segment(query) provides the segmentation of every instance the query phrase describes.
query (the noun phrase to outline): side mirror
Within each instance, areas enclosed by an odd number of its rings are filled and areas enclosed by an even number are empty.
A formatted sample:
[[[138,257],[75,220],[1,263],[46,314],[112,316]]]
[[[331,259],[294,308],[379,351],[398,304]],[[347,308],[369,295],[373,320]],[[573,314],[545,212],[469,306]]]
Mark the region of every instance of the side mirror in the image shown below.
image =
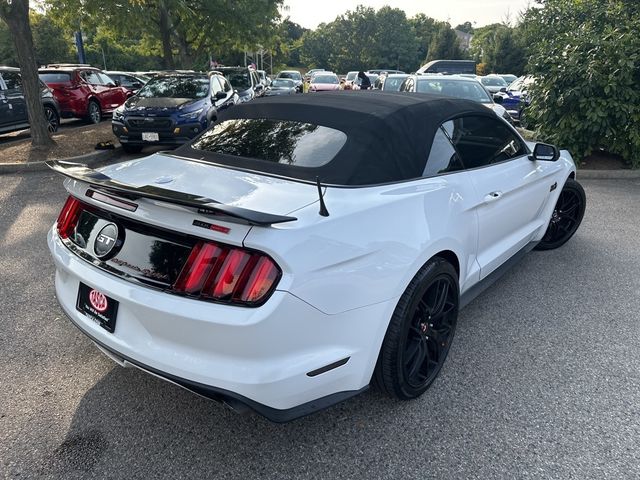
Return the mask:
[[[254,89],[257,92],[259,92],[263,90],[264,86],[261,84],[257,84]]]
[[[496,104],[502,104],[504,99],[501,95],[497,94],[495,94],[494,96],[493,94],[493,99]]]
[[[219,91],[215,93],[214,97],[216,100],[220,100],[226,98],[226,93],[222,91]]]
[[[499,91],[503,93],[506,93],[507,92],[507,88],[505,87],[501,87]]]
[[[117,81],[107,83],[107,85],[106,86],[110,88],[114,88],[118,86],[120,86],[120,82],[116,80]]]
[[[559,159],[560,155],[559,151],[557,147],[553,145],[541,143],[537,143],[534,148],[533,153],[528,157],[532,161],[555,161]]]

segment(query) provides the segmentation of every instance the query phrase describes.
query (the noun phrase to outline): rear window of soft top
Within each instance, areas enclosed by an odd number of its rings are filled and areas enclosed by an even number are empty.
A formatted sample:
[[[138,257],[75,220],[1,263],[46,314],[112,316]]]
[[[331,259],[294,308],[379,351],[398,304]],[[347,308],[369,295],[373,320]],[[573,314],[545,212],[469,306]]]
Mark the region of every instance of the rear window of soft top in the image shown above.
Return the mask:
[[[330,162],[345,144],[347,137],[345,133],[335,129],[308,123],[269,119],[233,119],[221,122],[202,135],[191,147],[198,150],[227,155],[248,158],[300,167],[320,167]]]

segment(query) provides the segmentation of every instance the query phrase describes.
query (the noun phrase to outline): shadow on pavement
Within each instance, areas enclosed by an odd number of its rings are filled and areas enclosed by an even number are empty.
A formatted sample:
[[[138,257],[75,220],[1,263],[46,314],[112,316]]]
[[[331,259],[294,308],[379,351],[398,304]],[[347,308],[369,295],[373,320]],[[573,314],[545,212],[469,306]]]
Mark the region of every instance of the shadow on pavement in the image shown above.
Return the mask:
[[[302,475],[301,465],[285,460],[302,455],[309,461],[326,462],[340,461],[353,452],[353,446],[340,452],[342,442],[349,442],[354,430],[360,430],[360,436],[377,438],[384,434],[386,421],[391,409],[401,407],[399,403],[384,398],[374,390],[319,413],[287,424],[274,424],[256,414],[240,415],[215,402],[203,398],[137,370],[115,367],[85,393],[77,407],[64,441],[49,455],[40,473],[60,478],[69,478],[90,474],[98,479],[107,472],[126,471],[129,477],[145,476],[149,478],[195,478],[208,471],[206,477],[237,478],[257,478],[277,472],[279,478],[295,478]]]

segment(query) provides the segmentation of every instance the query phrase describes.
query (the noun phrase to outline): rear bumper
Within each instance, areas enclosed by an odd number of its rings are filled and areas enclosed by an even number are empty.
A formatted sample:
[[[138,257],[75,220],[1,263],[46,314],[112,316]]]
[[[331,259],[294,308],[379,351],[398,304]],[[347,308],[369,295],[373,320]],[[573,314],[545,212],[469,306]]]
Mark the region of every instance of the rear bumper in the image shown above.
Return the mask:
[[[118,362],[136,366],[195,392],[238,408],[243,405],[276,422],[288,421],[327,407],[365,390],[369,383],[394,302],[387,302],[328,316],[285,291],[277,291],[264,306],[250,309],[203,302],[136,285],[102,271],[68,251],[52,228],[47,239],[56,265],[55,285],[58,301],[72,322]],[[114,334],[110,333],[75,308],[80,281],[103,292],[120,303]],[[325,371],[324,367],[345,359],[346,363]]]

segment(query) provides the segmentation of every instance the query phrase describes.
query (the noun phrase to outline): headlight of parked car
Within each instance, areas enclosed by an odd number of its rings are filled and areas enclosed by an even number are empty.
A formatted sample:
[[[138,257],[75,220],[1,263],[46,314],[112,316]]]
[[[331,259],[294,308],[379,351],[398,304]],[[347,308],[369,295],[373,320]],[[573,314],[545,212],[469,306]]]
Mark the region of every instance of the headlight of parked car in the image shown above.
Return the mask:
[[[119,121],[123,121],[124,117],[124,105],[121,105],[113,111],[113,117],[112,115],[113,120]]]
[[[181,114],[178,116],[182,119],[197,119],[203,111],[203,107],[199,109],[191,112]]]

